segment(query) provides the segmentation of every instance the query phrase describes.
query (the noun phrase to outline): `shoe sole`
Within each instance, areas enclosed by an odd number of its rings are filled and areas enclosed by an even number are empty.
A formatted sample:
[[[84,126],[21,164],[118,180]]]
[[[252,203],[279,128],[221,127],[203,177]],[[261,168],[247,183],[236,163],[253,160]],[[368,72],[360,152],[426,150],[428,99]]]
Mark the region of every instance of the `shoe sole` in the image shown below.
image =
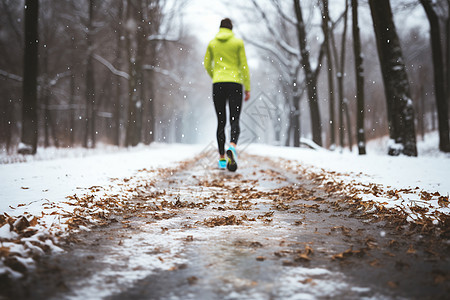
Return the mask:
[[[227,168],[228,170],[233,172],[237,170],[237,164],[235,159],[234,156],[233,152],[231,150],[227,150],[226,154],[227,154],[228,159],[227,164]]]

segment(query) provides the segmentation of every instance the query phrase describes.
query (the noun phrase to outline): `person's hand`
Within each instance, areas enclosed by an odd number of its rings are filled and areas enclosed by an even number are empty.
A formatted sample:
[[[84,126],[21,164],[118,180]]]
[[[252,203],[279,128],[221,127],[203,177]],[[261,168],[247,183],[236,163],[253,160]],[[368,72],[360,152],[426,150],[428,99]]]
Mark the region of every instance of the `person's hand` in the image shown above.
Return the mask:
[[[250,99],[250,91],[245,91],[245,96],[244,100],[247,101]]]

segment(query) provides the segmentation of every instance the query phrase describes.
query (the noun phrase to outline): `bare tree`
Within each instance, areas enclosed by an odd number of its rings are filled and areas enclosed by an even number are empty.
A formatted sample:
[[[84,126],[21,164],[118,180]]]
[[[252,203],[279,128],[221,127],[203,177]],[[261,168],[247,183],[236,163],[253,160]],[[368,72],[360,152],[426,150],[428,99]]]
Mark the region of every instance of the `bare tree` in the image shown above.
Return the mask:
[[[363,58],[361,50],[361,45],[359,25],[358,18],[358,0],[352,0],[352,23],[353,41],[353,45],[355,64],[356,89],[357,111],[357,142],[359,154],[362,155],[366,154],[365,143],[364,114],[365,110],[364,103],[364,73]]]
[[[341,41],[341,48],[340,57],[338,54],[336,42],[334,38],[334,34],[331,32],[331,38],[335,60],[337,73],[336,74],[338,86],[339,110],[338,109],[339,131],[339,141],[341,149],[345,148],[344,147],[344,135],[345,131],[347,129],[349,146],[350,150],[352,149],[352,139],[350,119],[349,115],[348,106],[348,102],[344,94],[345,61],[346,55],[346,43],[348,11],[348,2],[349,1],[345,0],[345,8],[343,16],[344,18],[344,23]],[[344,112],[346,119],[347,123],[347,127],[345,127],[344,122]]]
[[[85,147],[89,147],[89,139],[91,142],[91,147],[95,147],[96,140],[95,117],[96,119],[95,86],[95,81],[93,61],[93,35],[93,22],[94,14],[95,0],[89,0],[88,21],[86,31],[87,52],[86,71],[86,120],[85,135],[83,145]]]
[[[444,69],[444,61],[441,40],[441,34],[439,18],[436,12],[432,1],[428,0],[420,0],[421,3],[426,13],[430,26],[430,36],[432,52],[434,79],[435,95],[438,118],[439,140],[439,149],[444,152],[450,152],[449,120],[448,115],[448,102],[446,94],[446,83]]]
[[[294,7],[297,20],[297,35],[300,48],[301,58],[301,65],[305,74],[306,86],[310,111],[311,123],[313,140],[317,145],[322,146],[322,126],[318,102],[317,87],[317,72],[314,72],[311,66],[310,59],[310,52],[307,43],[307,38],[304,19],[303,20],[302,8],[299,0],[294,0]],[[323,46],[321,49],[321,55],[323,55]],[[318,66],[319,69],[320,64]]]
[[[21,144],[19,147],[18,152],[22,154],[35,154],[37,149],[38,130],[37,117],[37,87],[38,65],[38,22],[39,0],[26,0],[25,5],[25,41],[24,64],[23,92],[22,115],[22,131]]]
[[[369,0],[379,57],[385,89],[385,93],[387,102],[389,129],[391,141],[388,151],[388,155],[398,155],[402,153],[409,156],[417,156],[416,140],[414,122],[414,109],[412,100],[410,96],[410,90],[409,83],[406,72],[400,43],[393,20],[392,11],[389,0]]]
[[[128,72],[129,76],[128,83],[128,93],[129,97],[128,108],[128,115],[126,135],[126,146],[136,146],[140,141],[141,125],[139,116],[142,103],[139,98],[140,94],[140,88],[139,83],[142,72],[141,68],[142,64],[138,55],[138,47],[142,46],[139,35],[141,30],[139,24],[139,20],[143,20],[140,16],[142,7],[142,0],[127,0],[126,33],[127,55],[129,68]]]
[[[251,39],[245,38],[246,42],[255,46],[262,50],[276,61],[275,67],[280,73],[280,83],[285,91],[286,96],[285,100],[289,108],[288,129],[287,134],[286,145],[290,144],[292,139],[293,147],[299,147],[301,131],[300,124],[300,103],[302,92],[302,88],[299,84],[300,54],[296,45],[291,44],[292,38],[289,34],[288,28],[294,23],[293,19],[284,14],[280,2],[276,1],[272,1],[278,12],[278,26],[274,26],[274,21],[269,20],[267,14],[255,0],[252,0],[253,4],[271,35],[271,37],[276,37],[273,42],[264,42],[259,41],[253,38]]]
[[[75,39],[72,35],[71,42],[72,49],[71,54],[71,59],[72,61],[69,67],[71,73],[70,78],[70,86],[69,107],[70,111],[69,120],[69,131],[70,139],[69,143],[70,147],[73,147],[75,143],[75,117],[76,119],[75,112],[75,96],[76,84],[75,79],[76,75],[75,68],[73,61],[75,60],[74,50],[75,46]]]
[[[335,113],[334,80],[334,71],[332,58],[331,45],[330,34],[331,36],[330,19],[328,5],[328,0],[322,0],[323,10],[322,15],[322,29],[324,34],[325,54],[327,59],[327,63],[328,95],[329,107],[330,141],[330,149],[334,150],[336,146],[335,133]]]
[[[116,75],[115,80],[116,89],[114,99],[113,126],[114,126],[113,137],[113,143],[118,146],[120,145],[120,125],[121,99],[121,84],[122,78]],[[119,6],[117,10],[116,20],[115,25],[116,29],[116,66],[120,66],[122,59],[122,55],[123,43],[122,39],[123,33],[123,0],[119,0]]]
[[[450,0],[447,0],[447,14],[445,35],[446,37],[446,87],[447,87],[446,91],[447,97],[447,102],[450,109]]]

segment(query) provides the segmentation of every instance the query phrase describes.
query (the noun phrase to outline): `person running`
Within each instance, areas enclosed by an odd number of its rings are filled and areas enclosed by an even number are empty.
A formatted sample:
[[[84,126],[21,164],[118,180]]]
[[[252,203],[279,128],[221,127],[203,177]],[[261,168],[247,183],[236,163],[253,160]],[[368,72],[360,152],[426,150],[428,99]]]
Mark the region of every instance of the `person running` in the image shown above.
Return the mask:
[[[219,31],[208,45],[204,59],[204,66],[207,72],[212,79],[213,85],[213,100],[218,121],[217,132],[217,137],[219,156],[219,169],[227,169],[231,171],[236,171],[237,167],[237,156],[236,147],[240,133],[239,120],[242,103],[243,93],[243,86],[245,89],[245,101],[249,100],[250,96],[250,76],[244,46],[243,40],[235,37],[232,31],[233,26],[229,17],[221,20]],[[227,160],[225,157],[225,145],[226,105],[228,101],[229,108],[231,130],[230,139],[230,146],[226,152]]]

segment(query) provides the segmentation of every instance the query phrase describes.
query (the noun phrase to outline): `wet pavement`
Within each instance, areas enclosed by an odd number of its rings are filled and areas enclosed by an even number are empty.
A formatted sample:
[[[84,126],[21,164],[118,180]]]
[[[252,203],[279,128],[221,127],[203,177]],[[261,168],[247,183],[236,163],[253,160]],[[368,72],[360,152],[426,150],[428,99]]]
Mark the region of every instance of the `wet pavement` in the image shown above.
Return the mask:
[[[328,193],[301,174],[295,174],[280,164],[261,157],[242,155],[237,173],[232,173],[192,163],[156,184],[157,192],[141,193],[134,201],[139,204],[139,210],[132,215],[110,216],[110,224],[70,236],[62,246],[67,251],[42,260],[26,285],[19,285],[9,295],[26,299],[404,299],[448,299],[450,290],[449,243],[441,238],[409,231],[408,227],[364,217],[360,211],[345,204],[345,200]]]

